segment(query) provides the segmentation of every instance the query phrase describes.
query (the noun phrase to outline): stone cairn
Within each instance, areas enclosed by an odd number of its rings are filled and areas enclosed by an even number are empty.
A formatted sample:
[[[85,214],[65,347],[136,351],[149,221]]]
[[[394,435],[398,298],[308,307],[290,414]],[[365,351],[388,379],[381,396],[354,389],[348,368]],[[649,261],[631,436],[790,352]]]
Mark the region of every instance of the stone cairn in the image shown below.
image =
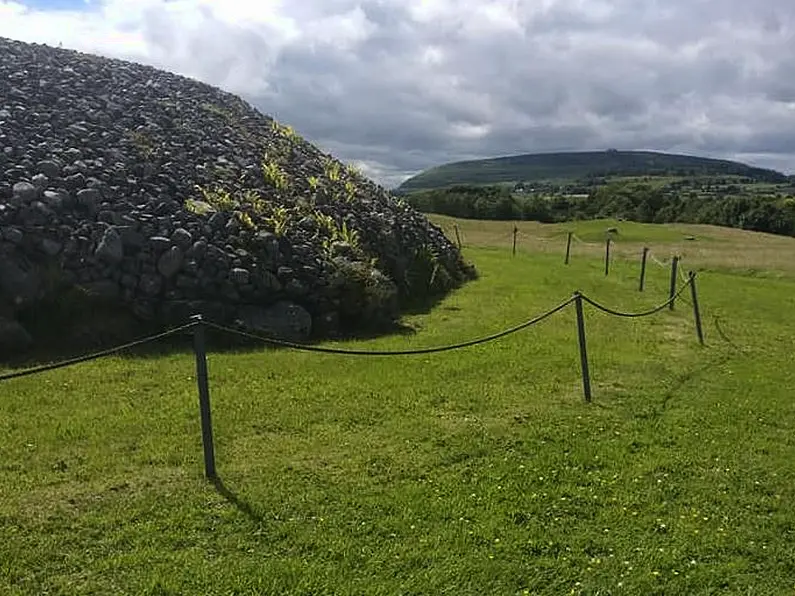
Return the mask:
[[[76,295],[109,301],[124,307],[138,319],[164,325],[181,324],[199,312],[212,321],[293,341],[333,335],[394,323],[406,301],[441,295],[477,275],[439,228],[390,193],[301,138],[294,130],[257,111],[242,99],[205,84],[138,64],[0,38],[0,350],[20,351],[36,341],[20,322],[19,314],[47,299]]]

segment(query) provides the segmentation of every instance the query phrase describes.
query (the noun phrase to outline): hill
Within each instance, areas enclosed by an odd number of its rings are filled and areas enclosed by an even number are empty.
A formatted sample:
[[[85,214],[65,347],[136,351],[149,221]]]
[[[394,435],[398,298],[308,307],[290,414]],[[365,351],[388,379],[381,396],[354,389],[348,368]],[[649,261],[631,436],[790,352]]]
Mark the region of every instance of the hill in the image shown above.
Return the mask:
[[[182,323],[199,312],[212,320],[298,340],[390,324],[409,300],[439,295],[475,275],[443,233],[416,211],[355,171],[301,138],[293,129],[272,119],[235,96],[193,80],[133,63],[0,38],[0,261],[0,350],[16,352],[36,339],[25,323],[75,342],[106,333],[120,318],[99,319],[95,301],[121,307],[135,317],[130,326],[139,334],[142,321],[158,326]],[[69,305],[92,303],[81,320]]]
[[[398,193],[441,188],[453,185],[470,184],[475,185],[514,184],[538,181],[582,180],[588,178],[618,176],[740,176],[756,181],[780,183],[788,180],[787,176],[777,171],[754,167],[734,161],[648,151],[608,151],[542,153],[500,157],[488,159],[454,162],[429,169],[407,180],[398,187]]]

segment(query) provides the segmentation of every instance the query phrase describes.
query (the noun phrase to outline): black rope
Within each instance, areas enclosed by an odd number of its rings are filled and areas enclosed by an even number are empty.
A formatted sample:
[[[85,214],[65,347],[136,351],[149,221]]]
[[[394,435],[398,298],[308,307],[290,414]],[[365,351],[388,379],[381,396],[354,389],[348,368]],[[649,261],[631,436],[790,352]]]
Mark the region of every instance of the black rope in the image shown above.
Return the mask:
[[[15,372],[2,374],[0,376],[0,382],[58,369],[77,364],[105,357],[132,348],[158,340],[196,326],[199,322],[193,322],[174,329],[111,348],[98,352],[70,359],[55,363],[44,365]]]
[[[574,296],[548,311],[518,325],[484,337],[444,346],[406,350],[363,350],[319,347],[270,338],[231,328],[207,321],[197,321],[151,336],[94,353],[54,363],[10,373],[0,374],[0,382],[58,369],[94,360],[158,340],[202,324],[220,331],[272,345],[296,350],[319,353],[362,356],[392,356],[419,355],[451,351],[494,341],[528,328],[542,321],[567,307],[578,298]],[[649,316],[662,310],[678,298],[690,284],[692,280],[688,280],[675,295],[664,303],[650,310],[639,313],[628,313],[617,311],[603,305],[584,295],[578,295],[585,301],[601,311],[615,316],[632,318]],[[714,322],[721,336],[728,342],[733,344],[718,327],[718,321],[716,316]]]
[[[677,293],[664,303],[647,311],[636,313],[627,313],[614,310],[595,301],[584,295],[582,295],[582,299],[601,311],[615,316],[629,318],[638,318],[653,315],[667,307],[677,299],[691,283],[689,279],[688,282],[681,287]]]
[[[210,322],[203,323],[212,328],[276,346],[310,352],[362,356],[394,356],[417,355],[450,351],[485,343],[490,342],[515,333],[538,323],[563,309],[573,302],[575,298],[571,298],[550,310],[525,322],[505,330],[485,337],[445,346],[407,350],[385,351],[378,351],[347,349],[327,348],[279,340],[258,335],[226,327]]]

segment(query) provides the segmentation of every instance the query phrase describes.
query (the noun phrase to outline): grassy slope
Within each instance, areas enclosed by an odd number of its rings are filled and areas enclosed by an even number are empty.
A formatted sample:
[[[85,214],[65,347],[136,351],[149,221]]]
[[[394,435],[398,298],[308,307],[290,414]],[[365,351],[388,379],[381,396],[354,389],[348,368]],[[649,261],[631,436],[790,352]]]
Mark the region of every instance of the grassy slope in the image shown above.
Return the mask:
[[[349,593],[634,594],[792,593],[795,570],[795,516],[789,506],[795,496],[795,410],[790,391],[794,379],[788,314],[795,305],[795,276],[785,268],[766,278],[738,274],[727,267],[740,262],[747,249],[738,238],[722,244],[725,231],[703,228],[704,245],[723,246],[728,263],[712,267],[699,278],[709,345],[698,347],[687,305],[644,320],[617,320],[586,311],[595,404],[581,402],[573,308],[511,338],[454,353],[394,359],[363,359],[261,350],[209,357],[218,461],[225,489],[220,492],[203,480],[192,357],[187,353],[155,358],[116,358],[0,384],[0,590],[5,594]],[[497,240],[511,223],[459,222],[482,278],[453,295],[432,312],[407,318],[418,333],[356,343],[361,348],[390,348],[435,345],[495,331],[540,312],[580,289],[614,306],[637,309],[663,300],[668,272],[652,266],[647,294],[635,292],[636,264],[618,259],[605,279],[596,253],[578,252],[569,267],[562,266],[561,228],[549,232],[557,248],[539,252],[528,240],[515,258]],[[666,253],[682,234],[676,228],[634,225],[625,236]],[[599,239],[601,222],[588,222],[576,232],[586,239]],[[720,339],[712,322],[715,315],[740,351]],[[749,234],[750,244],[767,241]]]
[[[520,249],[535,253],[564,255],[568,231],[584,242],[572,242],[572,259],[579,255],[603,259],[604,245],[609,227],[617,229],[611,251],[614,256],[638,262],[644,245],[660,260],[665,260],[675,253],[682,257],[682,267],[699,270],[720,271],[771,277],[795,274],[795,238],[715,226],[686,224],[651,225],[627,221],[605,220],[576,221],[557,224],[543,224],[531,221],[503,222],[480,220],[462,220],[442,215],[430,214],[429,219],[441,227],[449,237],[455,239],[455,227],[458,226],[460,236],[465,247],[496,247],[508,248],[512,247],[514,226],[518,228],[517,244]]]
[[[594,175],[605,175],[642,176],[652,171],[667,170],[692,170],[696,175],[721,176],[729,174],[755,177],[768,171],[736,162],[684,155],[637,151],[618,151],[614,152],[571,152],[521,155],[449,163],[429,169],[405,181],[400,187],[400,191],[440,188],[456,184],[486,184],[517,183],[523,181],[577,180]]]

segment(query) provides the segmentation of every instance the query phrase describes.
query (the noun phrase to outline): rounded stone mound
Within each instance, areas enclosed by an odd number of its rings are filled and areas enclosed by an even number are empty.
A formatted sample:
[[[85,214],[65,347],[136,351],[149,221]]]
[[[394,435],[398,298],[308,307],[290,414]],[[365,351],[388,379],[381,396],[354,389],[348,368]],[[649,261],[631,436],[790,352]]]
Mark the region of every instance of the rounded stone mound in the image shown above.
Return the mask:
[[[24,328],[36,306],[80,302],[119,305],[142,321],[178,325],[199,312],[214,321],[293,340],[327,336],[388,325],[398,317],[403,304],[445,293],[477,275],[442,231],[414,209],[239,98],[208,85],[142,65],[0,38],[0,350],[18,350],[36,339]]]

